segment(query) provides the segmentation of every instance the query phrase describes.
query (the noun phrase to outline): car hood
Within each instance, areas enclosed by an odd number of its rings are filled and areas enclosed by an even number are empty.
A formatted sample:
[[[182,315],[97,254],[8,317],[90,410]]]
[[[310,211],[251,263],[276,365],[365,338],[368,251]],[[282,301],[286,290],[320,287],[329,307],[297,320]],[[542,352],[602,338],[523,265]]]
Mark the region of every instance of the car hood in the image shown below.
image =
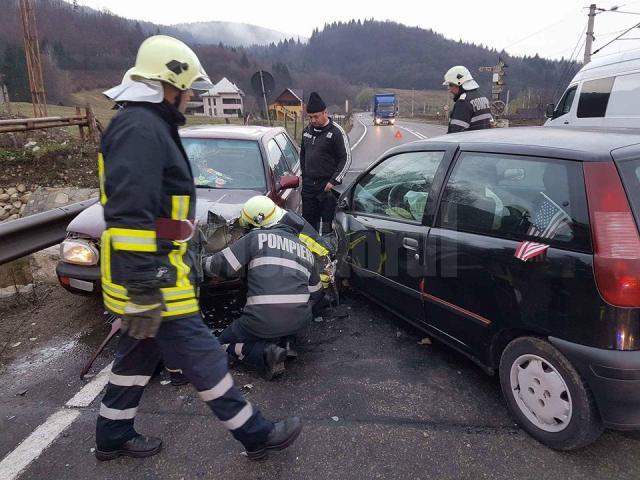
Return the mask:
[[[240,190],[206,189],[199,188],[197,191],[196,214],[196,218],[202,223],[208,222],[210,212],[222,217],[228,221],[232,220],[240,216],[240,212],[243,204],[250,198],[256,195],[263,194],[264,192]],[[104,219],[103,210],[101,204],[94,204],[83,211],[71,221],[67,227],[67,232],[72,232],[88,236],[94,238],[99,238],[106,227]]]

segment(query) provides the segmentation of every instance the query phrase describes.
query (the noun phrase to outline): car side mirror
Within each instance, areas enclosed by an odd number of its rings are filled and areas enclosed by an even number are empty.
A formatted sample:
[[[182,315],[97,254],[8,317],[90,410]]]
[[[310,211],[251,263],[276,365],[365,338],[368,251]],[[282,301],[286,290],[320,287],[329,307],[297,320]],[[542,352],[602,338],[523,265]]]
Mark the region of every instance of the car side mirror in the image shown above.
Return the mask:
[[[350,206],[348,196],[344,195],[341,199],[339,199],[338,205],[338,209],[343,210],[349,210]]]
[[[555,107],[556,106],[552,103],[546,105],[545,116],[545,117],[549,119],[554,118]]]
[[[292,176],[282,176],[279,181],[277,185],[277,190],[280,191],[298,188],[300,184],[300,178],[297,176],[290,175]]]

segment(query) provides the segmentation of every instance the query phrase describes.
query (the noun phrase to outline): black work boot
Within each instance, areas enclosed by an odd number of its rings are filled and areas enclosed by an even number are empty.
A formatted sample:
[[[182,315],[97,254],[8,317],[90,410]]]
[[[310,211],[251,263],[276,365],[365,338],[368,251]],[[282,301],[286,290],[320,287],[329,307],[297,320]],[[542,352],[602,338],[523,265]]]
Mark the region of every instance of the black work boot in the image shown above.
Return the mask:
[[[112,450],[100,450],[96,448],[95,453],[96,458],[101,461],[113,460],[121,456],[127,456],[137,458],[142,458],[152,456],[160,452],[162,446],[162,442],[161,438],[139,435],[124,443],[120,448]]]
[[[300,417],[295,416],[275,423],[273,428],[268,437],[267,441],[253,450],[247,450],[247,456],[252,460],[260,460],[266,458],[268,450],[283,450],[292,444],[298,436],[302,428],[302,422]]]
[[[169,373],[170,382],[172,386],[182,386],[188,384],[189,382],[185,375],[182,372],[182,370],[169,370],[167,369]]]
[[[286,355],[287,359],[294,359],[298,357],[298,354],[295,348],[295,341],[290,338],[286,340],[285,345],[284,347],[286,351]]]
[[[325,321],[344,318],[350,317],[348,312],[347,309],[340,305],[335,307],[331,306],[327,308],[322,311],[321,315]]]
[[[284,363],[286,358],[286,350],[272,343],[268,343],[264,349],[264,363],[265,367],[263,372],[263,376],[266,380],[270,380],[284,372],[285,367]]]

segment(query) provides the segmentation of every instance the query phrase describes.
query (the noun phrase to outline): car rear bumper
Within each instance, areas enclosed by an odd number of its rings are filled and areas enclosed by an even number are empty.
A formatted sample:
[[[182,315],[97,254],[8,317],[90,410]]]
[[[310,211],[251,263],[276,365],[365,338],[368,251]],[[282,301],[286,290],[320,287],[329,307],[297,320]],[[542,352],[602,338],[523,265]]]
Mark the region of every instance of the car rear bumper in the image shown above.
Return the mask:
[[[601,349],[573,343],[553,337],[549,337],[550,342],[560,350],[572,363],[587,383],[593,393],[603,421],[606,427],[618,430],[640,430],[640,351],[626,351]]]
[[[100,267],[98,265],[92,266],[81,266],[59,261],[56,267],[56,274],[61,285],[72,293],[93,293],[99,289],[101,277]]]

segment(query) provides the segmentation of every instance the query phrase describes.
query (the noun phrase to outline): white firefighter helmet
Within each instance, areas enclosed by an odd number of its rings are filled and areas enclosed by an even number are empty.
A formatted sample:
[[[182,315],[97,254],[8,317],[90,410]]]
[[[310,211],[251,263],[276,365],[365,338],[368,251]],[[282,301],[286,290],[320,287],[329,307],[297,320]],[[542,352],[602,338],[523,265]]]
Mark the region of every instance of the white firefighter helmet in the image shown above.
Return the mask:
[[[172,85],[180,90],[184,91],[189,89],[204,90],[211,89],[213,85],[193,50],[180,40],[166,35],[157,35],[148,38],[140,45],[137,55],[135,65],[130,74],[131,79],[138,81],[142,79],[161,81]]]
[[[249,199],[243,206],[239,222],[242,227],[258,227],[260,228],[273,226],[280,221],[286,212],[278,206],[268,197],[262,195],[258,195]]]
[[[463,66],[453,66],[445,73],[444,78],[443,86],[456,85],[461,87],[465,90],[473,90],[479,88],[479,86],[472,76],[469,70]]]

